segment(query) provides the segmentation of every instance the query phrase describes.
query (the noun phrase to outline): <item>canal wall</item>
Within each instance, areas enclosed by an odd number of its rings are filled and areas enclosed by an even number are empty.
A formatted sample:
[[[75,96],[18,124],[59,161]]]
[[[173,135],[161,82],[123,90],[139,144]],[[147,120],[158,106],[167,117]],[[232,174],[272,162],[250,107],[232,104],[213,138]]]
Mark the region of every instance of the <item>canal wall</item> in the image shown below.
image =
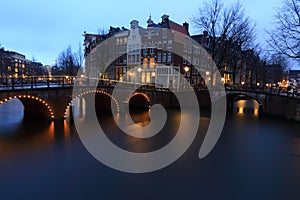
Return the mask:
[[[300,99],[298,98],[290,97],[275,95],[266,95],[264,102],[264,113],[268,115],[277,116],[283,117],[288,119],[293,120],[300,122]]]

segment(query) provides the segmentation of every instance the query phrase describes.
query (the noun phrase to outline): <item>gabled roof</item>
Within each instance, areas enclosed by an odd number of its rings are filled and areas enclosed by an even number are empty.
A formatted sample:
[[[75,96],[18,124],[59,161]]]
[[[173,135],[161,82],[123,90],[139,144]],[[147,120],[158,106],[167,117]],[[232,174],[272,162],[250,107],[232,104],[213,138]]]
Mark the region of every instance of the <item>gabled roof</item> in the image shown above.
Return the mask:
[[[189,34],[187,30],[186,30],[184,26],[178,24],[170,20],[169,21],[169,26],[171,30],[174,30],[183,34],[189,36]]]

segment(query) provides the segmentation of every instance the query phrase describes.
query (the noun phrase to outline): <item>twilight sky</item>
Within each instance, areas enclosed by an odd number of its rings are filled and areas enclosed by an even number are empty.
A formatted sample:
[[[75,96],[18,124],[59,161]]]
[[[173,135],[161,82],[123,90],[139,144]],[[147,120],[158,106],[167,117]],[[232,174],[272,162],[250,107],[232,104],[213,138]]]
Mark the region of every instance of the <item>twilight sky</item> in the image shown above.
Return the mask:
[[[109,1],[93,0],[24,0],[1,0],[0,8],[0,43],[6,50],[15,51],[26,55],[26,58],[31,60],[33,55],[37,61],[41,62],[45,65],[53,65],[59,54],[71,44],[73,51],[77,51],[79,44],[82,45],[83,41],[83,32],[96,33],[100,27],[109,30],[109,26],[124,26],[128,28],[131,20],[136,19],[140,22],[140,26],[146,27],[146,22],[150,14],[152,15],[152,20],[156,23],[160,21],[163,14],[168,14],[171,20],[181,24],[186,21],[190,24],[190,34],[197,34],[201,32],[192,26],[191,19],[197,13],[198,9],[202,4],[202,0],[130,0],[126,1],[122,0]],[[267,36],[264,30],[272,28],[272,22],[275,11],[282,1],[280,0],[240,0],[244,7],[246,13],[257,26],[257,43],[263,43]],[[225,4],[234,1],[230,0],[224,0]]]

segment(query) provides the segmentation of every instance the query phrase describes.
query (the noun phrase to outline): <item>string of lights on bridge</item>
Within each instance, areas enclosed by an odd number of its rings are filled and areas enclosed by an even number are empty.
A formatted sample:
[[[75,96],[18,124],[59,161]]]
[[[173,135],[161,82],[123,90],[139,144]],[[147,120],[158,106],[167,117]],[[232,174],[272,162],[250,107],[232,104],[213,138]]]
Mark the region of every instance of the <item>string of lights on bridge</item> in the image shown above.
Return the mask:
[[[53,109],[51,107],[46,101],[38,97],[30,95],[19,95],[17,96],[13,96],[6,98],[2,101],[0,101],[0,105],[10,100],[15,99],[20,99],[24,98],[31,99],[35,100],[41,103],[47,108],[49,115],[52,118],[50,119],[54,119],[55,116],[54,115]]]

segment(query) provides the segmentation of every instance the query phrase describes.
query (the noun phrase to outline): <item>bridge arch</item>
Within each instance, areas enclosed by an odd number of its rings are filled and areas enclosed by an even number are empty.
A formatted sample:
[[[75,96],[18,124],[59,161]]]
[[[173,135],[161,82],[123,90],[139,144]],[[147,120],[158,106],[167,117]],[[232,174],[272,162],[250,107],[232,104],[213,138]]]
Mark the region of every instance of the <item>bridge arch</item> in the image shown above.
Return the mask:
[[[240,93],[236,92],[238,93],[233,93],[227,94],[227,106],[229,111],[233,112],[234,110],[234,106],[235,102],[237,102],[241,100],[255,100],[253,101],[257,104],[252,107],[250,107],[250,108],[244,105],[243,106],[237,105],[238,106],[237,111],[238,113],[242,113],[246,111],[247,110],[257,115],[261,114],[264,110],[264,106],[262,100],[258,98],[257,94],[251,95],[250,95],[246,93]]]
[[[10,100],[15,99],[19,99],[23,105],[24,107],[24,112],[25,114],[29,114],[32,116],[44,118],[49,119],[54,119],[55,115],[54,111],[50,105],[47,101],[39,97],[32,95],[17,95],[15,96],[10,96],[0,100],[0,105],[5,103]]]
[[[120,106],[118,101],[112,95],[107,92],[100,90],[87,90],[89,91],[85,91],[80,94],[79,94],[72,98],[72,99],[68,104],[65,109],[64,118],[67,118],[68,113],[71,108],[71,107],[74,103],[74,101],[87,95],[96,94],[104,95],[105,96],[109,98],[110,100],[109,102],[111,103],[111,99],[114,103],[114,104],[116,107],[116,111],[119,112],[120,110]],[[97,108],[97,103],[95,99],[95,102]],[[109,107],[111,105],[110,103]]]
[[[127,102],[128,102],[129,109],[133,110],[138,109],[149,110],[151,103],[149,96],[147,94],[140,92],[134,92],[131,96],[130,95],[126,101]]]

